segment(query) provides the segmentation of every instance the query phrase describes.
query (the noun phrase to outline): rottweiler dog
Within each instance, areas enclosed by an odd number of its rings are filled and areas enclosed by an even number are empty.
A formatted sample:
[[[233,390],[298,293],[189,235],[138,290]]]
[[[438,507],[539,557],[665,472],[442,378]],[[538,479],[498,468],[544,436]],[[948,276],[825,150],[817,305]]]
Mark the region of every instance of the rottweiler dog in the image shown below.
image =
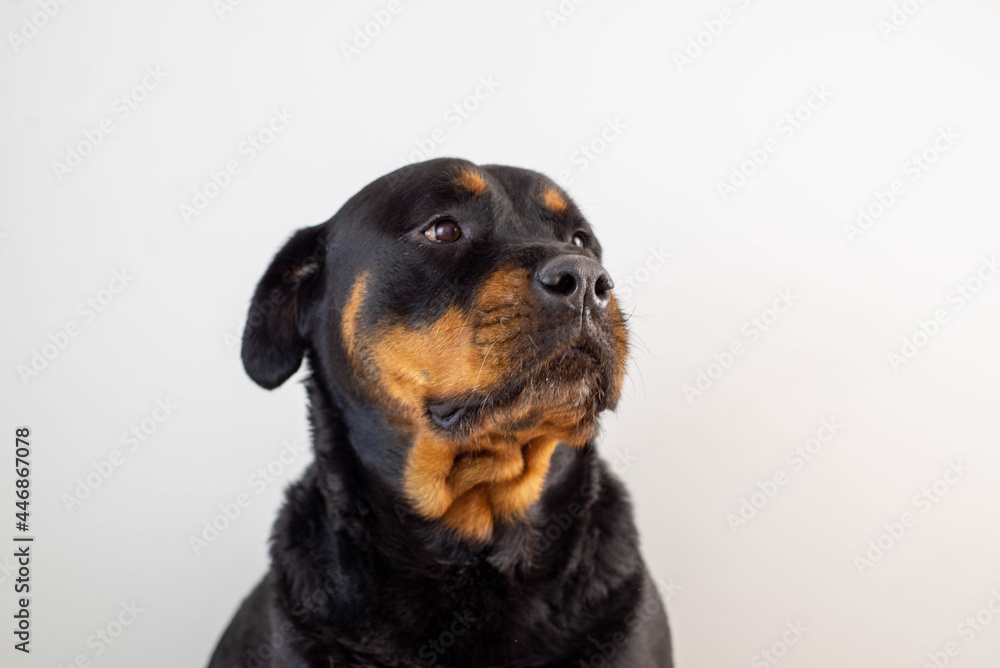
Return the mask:
[[[242,604],[215,651],[210,668],[307,667],[605,667],[670,668],[673,654],[662,598],[643,561],[627,493],[594,449],[599,415],[615,406],[621,393],[628,349],[626,326],[592,228],[563,189],[539,172],[442,158],[402,168],[367,185],[325,223],[299,230],[277,254],[255,289],[244,334],[242,357],[248,376],[268,390],[281,385],[308,359],[307,389],[315,458],[300,480],[291,486],[271,538],[271,570]]]

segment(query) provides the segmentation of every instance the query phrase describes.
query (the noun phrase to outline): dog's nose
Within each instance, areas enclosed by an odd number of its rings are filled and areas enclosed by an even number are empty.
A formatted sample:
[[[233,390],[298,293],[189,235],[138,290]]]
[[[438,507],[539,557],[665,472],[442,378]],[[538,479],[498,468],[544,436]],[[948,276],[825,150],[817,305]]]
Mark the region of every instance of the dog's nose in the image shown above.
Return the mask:
[[[580,312],[586,305],[599,310],[606,308],[610,300],[610,291],[613,287],[613,281],[600,263],[593,259],[585,256],[568,254],[552,257],[541,264],[535,274],[535,284],[536,290],[546,302],[571,307]]]

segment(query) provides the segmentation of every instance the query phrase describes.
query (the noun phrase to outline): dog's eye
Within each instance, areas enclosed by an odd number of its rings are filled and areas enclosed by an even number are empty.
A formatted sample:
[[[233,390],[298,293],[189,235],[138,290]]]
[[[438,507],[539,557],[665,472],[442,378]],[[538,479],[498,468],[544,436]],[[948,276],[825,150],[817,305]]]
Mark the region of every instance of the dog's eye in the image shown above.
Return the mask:
[[[425,229],[423,233],[429,240],[440,243],[450,243],[460,239],[462,232],[460,227],[455,221],[447,219],[441,219],[433,223]]]
[[[571,240],[572,244],[579,247],[586,247],[587,243],[586,235],[581,232],[576,232],[578,233],[574,234]]]

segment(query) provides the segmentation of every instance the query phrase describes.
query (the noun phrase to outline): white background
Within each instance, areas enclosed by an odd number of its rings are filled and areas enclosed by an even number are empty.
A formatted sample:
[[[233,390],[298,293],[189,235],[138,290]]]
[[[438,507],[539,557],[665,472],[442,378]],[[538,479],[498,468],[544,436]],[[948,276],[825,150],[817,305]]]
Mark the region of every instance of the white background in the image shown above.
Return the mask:
[[[986,608],[1000,584],[1000,355],[997,351],[1000,279],[993,278],[960,307],[954,290],[1000,250],[997,193],[1000,103],[1000,6],[993,0],[909,3],[891,33],[892,1],[587,2],[557,23],[558,2],[409,2],[355,55],[342,50],[386,3],[246,2],[223,13],[209,0],[150,3],[102,0],[66,3],[34,33],[23,22],[42,11],[37,2],[9,0],[2,5],[0,292],[3,303],[0,540],[13,534],[12,452],[15,425],[32,428],[33,653],[27,658],[11,650],[12,560],[0,558],[0,664],[65,667],[80,653],[98,666],[203,666],[238,603],[266,568],[266,539],[284,488],[310,459],[302,454],[259,494],[248,478],[279,456],[285,441],[307,442],[303,388],[296,380],[269,394],[242,372],[237,342],[253,286],[274,253],[295,228],[324,221],[361,186],[431,148],[430,153],[528,167],[559,177],[595,225],[631,320],[634,349],[626,395],[617,415],[609,416],[601,448],[621,472],[634,496],[646,559],[662,584],[679,588],[669,604],[678,667],[772,665],[758,653],[778,642],[780,665],[815,668],[921,666],[955,640],[954,667],[985,668],[1000,658],[1000,617],[970,637],[964,620]],[[241,492],[253,503],[197,557],[188,540]],[[71,513],[63,498],[117,449],[125,462]],[[189,222],[180,212],[230,159],[241,171]],[[134,600],[143,612],[100,656],[89,638]],[[832,417],[843,427],[800,471],[785,459]],[[856,559],[907,511],[916,521],[877,561],[859,569]],[[134,452],[120,436],[152,415],[158,398],[179,406]],[[266,126],[277,107],[295,118],[250,162],[240,144]],[[789,477],[745,525],[726,519],[780,470]],[[77,309],[123,269],[135,278],[89,321]],[[781,289],[791,291],[796,303],[752,341],[743,324],[765,313]],[[939,308],[948,320],[902,366],[889,361]],[[68,175],[55,168],[106,117],[114,128]],[[19,371],[72,321],[80,331],[27,381]],[[898,178],[901,192],[866,231],[848,234],[859,207],[873,207]],[[718,186],[772,138],[766,161],[724,200]],[[969,469],[932,504],[913,499],[945,474],[951,461]],[[745,351],[726,369],[710,366],[735,341]],[[787,623],[807,629],[793,647],[780,646]],[[166,74],[154,89],[137,91],[148,67]],[[958,135],[942,154],[931,149],[940,129]],[[457,104],[475,107],[459,125],[444,116]],[[599,138],[609,119],[625,127],[606,145]],[[121,119],[121,95],[145,98]],[[912,160],[927,149],[934,163],[914,173]],[[802,120],[790,137],[781,120],[796,112]],[[481,76],[499,84],[473,100]],[[684,396],[702,370],[704,394]]]

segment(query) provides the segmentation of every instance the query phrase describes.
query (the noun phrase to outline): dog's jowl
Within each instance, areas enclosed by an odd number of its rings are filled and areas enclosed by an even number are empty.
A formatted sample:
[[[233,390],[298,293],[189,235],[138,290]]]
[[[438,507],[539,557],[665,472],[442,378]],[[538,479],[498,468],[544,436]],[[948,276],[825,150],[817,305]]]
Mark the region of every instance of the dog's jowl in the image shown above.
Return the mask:
[[[601,246],[578,208],[558,185],[538,173],[504,166],[480,166],[458,159],[438,159],[405,168],[367,185],[324,224],[298,230],[278,253],[256,287],[244,335],[242,357],[248,376],[268,390],[283,384],[306,358],[315,461],[291,488],[272,534],[270,571],[243,603],[211,658],[211,668],[295,667],[671,667],[671,649],[663,603],[642,560],[627,494],[593,447],[600,415],[620,399],[628,348],[627,330],[601,259]]]

